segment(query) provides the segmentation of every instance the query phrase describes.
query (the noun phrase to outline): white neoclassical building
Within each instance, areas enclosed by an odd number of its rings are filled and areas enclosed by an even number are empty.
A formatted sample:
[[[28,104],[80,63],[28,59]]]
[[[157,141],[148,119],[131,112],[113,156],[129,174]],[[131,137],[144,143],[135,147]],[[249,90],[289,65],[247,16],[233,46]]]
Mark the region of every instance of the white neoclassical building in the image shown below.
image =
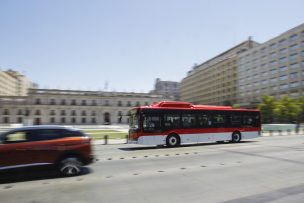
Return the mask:
[[[128,112],[132,107],[149,105],[163,100],[162,95],[155,95],[147,93],[108,92],[94,91],[59,90],[57,89],[30,89],[28,96],[4,96],[0,97],[0,124],[13,124],[17,123],[22,124],[36,124],[34,125],[47,124],[74,125],[91,125],[114,124],[120,123],[124,124],[128,123]]]

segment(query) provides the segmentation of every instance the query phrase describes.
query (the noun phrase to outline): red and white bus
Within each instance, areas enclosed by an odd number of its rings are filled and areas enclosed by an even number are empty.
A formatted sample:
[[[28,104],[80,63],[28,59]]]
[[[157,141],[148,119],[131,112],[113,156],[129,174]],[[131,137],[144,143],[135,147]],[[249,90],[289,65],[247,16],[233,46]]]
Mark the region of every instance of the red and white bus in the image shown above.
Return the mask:
[[[261,130],[261,119],[259,110],[245,109],[234,109],[228,106],[193,105],[192,103],[184,102],[176,102],[165,101],[149,106],[143,106],[131,109],[130,112],[130,117],[128,142],[146,145],[165,145],[169,147],[175,147],[181,144],[224,141],[239,142],[244,139],[256,138],[260,136]]]

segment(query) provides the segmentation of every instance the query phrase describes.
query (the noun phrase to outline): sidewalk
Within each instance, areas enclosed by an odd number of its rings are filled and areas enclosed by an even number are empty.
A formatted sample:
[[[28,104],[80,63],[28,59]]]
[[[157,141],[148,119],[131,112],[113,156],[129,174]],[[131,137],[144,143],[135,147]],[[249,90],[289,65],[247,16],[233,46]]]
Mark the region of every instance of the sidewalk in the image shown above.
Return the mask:
[[[126,139],[108,139],[107,144],[113,145],[118,144],[125,144],[127,143]],[[96,145],[103,145],[105,144],[105,140],[101,139],[99,140],[93,140],[93,144]]]

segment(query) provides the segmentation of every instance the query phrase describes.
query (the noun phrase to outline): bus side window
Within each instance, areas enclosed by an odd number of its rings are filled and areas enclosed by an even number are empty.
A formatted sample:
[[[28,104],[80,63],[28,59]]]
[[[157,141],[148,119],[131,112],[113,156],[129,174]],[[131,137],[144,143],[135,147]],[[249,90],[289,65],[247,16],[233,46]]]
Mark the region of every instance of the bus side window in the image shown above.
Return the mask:
[[[197,118],[198,122],[198,126],[201,127],[209,127],[213,124],[212,123],[210,116],[206,114],[202,114],[198,115],[198,120]]]
[[[196,118],[195,114],[183,114],[182,117],[182,123],[183,127],[190,128],[191,128],[195,127],[196,123],[196,121],[195,123]]]
[[[216,127],[226,127],[226,115],[221,113],[216,113],[212,115],[213,126]]]
[[[232,113],[230,116],[230,123],[232,127],[241,127],[241,124],[242,118],[240,114]]]
[[[246,127],[258,127],[260,118],[258,114],[254,113],[250,114],[247,114],[243,116],[243,126]]]
[[[160,130],[160,116],[152,115],[143,115],[143,128],[145,132],[149,132],[158,131]]]
[[[164,117],[164,127],[167,128],[179,128],[180,126],[180,116],[177,114],[165,114]]]

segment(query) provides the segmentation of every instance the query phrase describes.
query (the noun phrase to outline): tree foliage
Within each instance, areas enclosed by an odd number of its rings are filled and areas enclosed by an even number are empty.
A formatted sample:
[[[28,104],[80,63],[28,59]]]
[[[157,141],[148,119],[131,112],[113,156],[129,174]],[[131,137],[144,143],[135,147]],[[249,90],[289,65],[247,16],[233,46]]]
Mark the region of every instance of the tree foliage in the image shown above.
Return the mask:
[[[277,99],[271,96],[264,96],[262,102],[259,106],[259,108],[262,114],[263,123],[267,123],[280,122],[284,123],[299,122],[303,122],[304,120],[304,97],[297,99],[285,96],[280,99]]]

